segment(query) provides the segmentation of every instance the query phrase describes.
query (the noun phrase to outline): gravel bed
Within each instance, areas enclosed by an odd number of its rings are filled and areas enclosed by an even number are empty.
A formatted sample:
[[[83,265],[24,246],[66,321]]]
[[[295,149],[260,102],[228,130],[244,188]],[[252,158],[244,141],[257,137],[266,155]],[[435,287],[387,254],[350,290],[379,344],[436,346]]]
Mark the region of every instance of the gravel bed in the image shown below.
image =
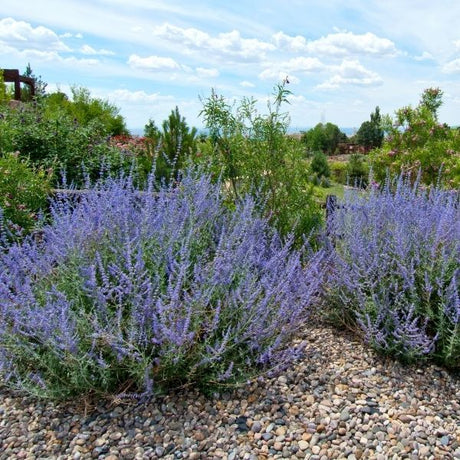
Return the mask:
[[[235,390],[206,397],[194,391],[184,391],[156,398],[142,404],[127,400],[105,400],[89,407],[80,401],[58,404],[15,395],[5,389],[0,389],[0,459],[150,459],[275,459],[280,458],[328,460],[337,458],[358,459],[460,459],[460,379],[436,366],[404,366],[392,360],[380,358],[350,335],[324,326],[314,325],[306,329],[307,353],[303,360],[276,378],[261,378]]]

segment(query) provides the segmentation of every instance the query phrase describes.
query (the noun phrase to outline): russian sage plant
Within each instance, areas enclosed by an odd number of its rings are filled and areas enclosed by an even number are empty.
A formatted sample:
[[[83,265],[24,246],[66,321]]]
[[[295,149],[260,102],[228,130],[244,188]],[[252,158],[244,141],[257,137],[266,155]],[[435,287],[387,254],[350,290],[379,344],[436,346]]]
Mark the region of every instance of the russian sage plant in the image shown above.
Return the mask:
[[[232,211],[224,207],[220,184],[212,184],[208,177],[189,172],[180,183],[155,190],[153,178],[147,191],[141,192],[134,187],[131,179],[108,180],[93,187],[77,201],[57,196],[52,205],[53,223],[45,227],[40,242],[30,239],[5,249],[0,257],[0,369],[6,384],[49,397],[66,397],[80,393],[125,391],[149,394],[185,384],[208,386],[233,383],[264,371],[275,371],[286,365],[301,352],[301,346],[293,346],[291,339],[307,321],[321,284],[323,253],[308,256],[291,248],[291,241],[284,242],[255,212],[253,202],[247,198]]]
[[[358,328],[364,335],[366,340],[379,350],[408,360],[431,356],[448,366],[460,367],[460,307],[459,292],[460,270],[460,209],[458,192],[436,189],[423,189],[400,178],[396,185],[388,183],[381,191],[374,187],[370,192],[350,192],[329,223],[329,228],[334,241],[333,269],[330,274],[328,299],[334,307],[335,316],[349,327]]]

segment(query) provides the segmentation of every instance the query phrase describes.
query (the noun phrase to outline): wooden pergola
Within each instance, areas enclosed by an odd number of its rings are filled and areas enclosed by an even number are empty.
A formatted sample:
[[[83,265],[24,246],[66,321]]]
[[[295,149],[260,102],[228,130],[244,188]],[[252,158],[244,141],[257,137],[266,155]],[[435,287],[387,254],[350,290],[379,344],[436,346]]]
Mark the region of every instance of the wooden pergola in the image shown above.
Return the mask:
[[[35,94],[35,79],[29,77],[21,76],[18,69],[2,69],[4,82],[10,82],[14,83],[14,100],[21,100],[21,82],[29,86],[31,91],[32,98]]]

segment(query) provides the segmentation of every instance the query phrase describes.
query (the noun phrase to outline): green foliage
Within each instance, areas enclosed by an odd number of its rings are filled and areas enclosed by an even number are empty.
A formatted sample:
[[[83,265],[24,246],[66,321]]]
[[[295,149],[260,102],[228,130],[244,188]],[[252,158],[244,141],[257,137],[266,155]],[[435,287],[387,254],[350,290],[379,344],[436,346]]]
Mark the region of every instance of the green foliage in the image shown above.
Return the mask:
[[[174,111],[173,109],[169,116],[161,125],[161,129],[157,127],[154,121],[150,118],[144,129],[144,135],[149,141],[155,156],[155,172],[157,179],[166,180],[177,177],[179,171],[183,170],[187,162],[196,155],[198,148],[197,129],[194,127],[190,128],[186,122],[185,117],[181,116],[177,105]]]
[[[330,177],[331,171],[325,154],[321,152],[315,152],[310,165],[311,171],[315,174],[318,179]]]
[[[230,105],[223,96],[219,96],[213,91],[210,97],[204,101],[201,115],[210,134],[210,153],[206,144],[199,147],[206,153],[207,167],[216,174],[222,174],[231,195],[235,201],[248,192],[254,195],[281,233],[285,235],[293,231],[298,238],[320,225],[320,211],[314,201],[312,188],[308,176],[308,168],[301,142],[286,135],[289,122],[289,116],[280,110],[283,103],[287,103],[290,92],[286,87],[286,81],[274,88],[273,101],[267,101],[268,114],[261,114],[256,108],[256,100],[252,98],[244,98],[237,104]]]
[[[88,89],[75,86],[71,88],[72,98],[71,100],[58,94],[53,100],[52,108],[55,110],[63,109],[65,113],[80,125],[85,126],[98,123],[101,135],[122,135],[128,133],[123,117],[119,113],[119,109],[105,100],[92,97]]]
[[[423,92],[420,103],[420,106],[426,108],[432,115],[435,120],[437,120],[437,111],[441,106],[443,102],[442,101],[443,91],[439,88],[428,88]]]
[[[383,140],[384,136],[384,132],[382,126],[382,118],[380,114],[380,110],[377,105],[375,112],[371,113],[370,117],[370,121],[366,121],[362,123],[356,135],[356,142],[361,145],[369,149],[377,148],[381,147]]]
[[[329,166],[331,173],[331,179],[340,184],[346,184],[347,182],[347,162],[343,161],[331,161],[330,163],[329,161]]]
[[[91,171],[90,179],[97,179],[101,173],[101,166],[106,176],[116,177],[122,174],[126,176],[133,175],[133,180],[137,186],[141,187],[146,184],[147,178],[154,168],[158,149],[153,140],[147,137],[133,136],[129,135],[125,136],[114,136],[109,139],[107,143],[102,143],[94,147],[92,158],[96,159]],[[85,166],[87,169],[87,162]]]
[[[156,125],[153,119],[149,119],[148,123],[144,126],[144,135],[147,139],[148,138],[154,142],[154,144],[158,144],[161,138],[161,132],[159,128]]]
[[[347,164],[346,169],[347,177],[349,184],[353,186],[366,187],[368,183],[369,173],[369,166],[367,161],[366,156],[359,154],[352,154]]]
[[[3,71],[0,67],[0,106],[5,104],[8,103],[11,98],[11,94],[8,88],[5,84],[3,76]]]
[[[35,81],[34,89],[35,93],[34,99],[39,99],[45,96],[46,92],[47,83],[43,81],[41,76],[36,76],[33,71],[29,62],[25,71],[22,75],[26,77],[33,78]],[[21,101],[26,102],[32,100],[31,91],[29,85],[24,85],[21,89]]]
[[[103,101],[91,98],[87,90],[73,89],[74,100],[70,101],[64,93],[58,92],[38,98],[33,102],[22,103],[19,107],[2,106],[0,121],[0,153],[19,152],[21,156],[30,160],[34,165],[48,169],[53,168],[55,182],[59,182],[62,171],[67,177],[68,182],[74,182],[77,187],[84,183],[85,169],[96,177],[103,167],[131,163],[132,158],[128,156],[120,157],[119,152],[108,147],[106,138],[111,134],[125,130],[123,120],[117,113],[117,109]]]
[[[4,116],[0,121],[2,129],[0,137],[0,150],[4,153],[18,151],[22,157],[27,158],[34,164],[46,168],[54,169],[56,180],[62,170],[67,173],[69,180],[77,180],[81,174],[81,165],[91,154],[91,147],[101,140],[100,132],[94,125],[80,126],[75,123],[62,112],[58,111],[48,114],[41,103],[25,104],[17,108],[7,108],[4,112]]]
[[[393,175],[412,173],[414,179],[420,169],[422,182],[426,184],[435,184],[440,180],[444,186],[455,188],[460,186],[460,131],[438,122],[437,110],[442,103],[442,91],[436,88],[428,88],[423,94],[419,105],[414,108],[408,106],[397,110],[393,125],[387,126],[388,134],[382,147],[373,151],[371,157],[374,172],[378,180],[383,181],[388,171]]]
[[[197,130],[195,127],[191,128],[187,125],[185,118],[181,116],[177,105],[174,111],[173,109],[168,118],[162,124],[158,149],[158,155],[156,159],[156,173],[157,177],[167,179],[171,177],[177,177],[178,172],[184,168],[187,158],[196,153],[197,149]],[[155,128],[151,126],[152,135],[156,136]]]
[[[335,153],[339,142],[346,141],[346,135],[340,131],[337,125],[330,123],[322,124],[324,123],[319,123],[313,128],[302,134],[302,140],[305,144],[309,153],[312,153],[318,151],[331,155]]]
[[[46,207],[48,194],[50,190],[50,175],[41,169],[34,169],[25,160],[21,160],[17,154],[7,154],[3,157],[0,157],[0,209],[2,212],[2,217],[0,220],[0,229],[1,231],[2,222],[8,226],[8,233],[16,234],[30,231],[36,224],[38,212]]]

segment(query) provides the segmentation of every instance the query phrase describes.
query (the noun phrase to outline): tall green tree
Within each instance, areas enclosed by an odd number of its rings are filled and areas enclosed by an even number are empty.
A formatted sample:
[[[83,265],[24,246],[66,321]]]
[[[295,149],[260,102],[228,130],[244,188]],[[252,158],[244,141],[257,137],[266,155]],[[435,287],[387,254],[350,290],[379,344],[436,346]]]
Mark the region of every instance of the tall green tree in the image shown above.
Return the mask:
[[[149,138],[155,145],[160,141],[161,137],[161,132],[159,128],[156,125],[153,119],[150,119],[144,127],[144,137]]]
[[[370,150],[370,149],[377,148],[381,147],[384,137],[384,132],[382,126],[382,118],[380,114],[380,110],[377,105],[374,112],[370,116],[370,121],[366,121],[362,123],[356,135],[356,139],[357,143],[361,145]]]
[[[44,97],[46,93],[46,89],[48,84],[42,79],[41,75],[37,76],[34,73],[31,67],[30,63],[28,63],[26,69],[22,75],[26,77],[33,78],[35,81],[34,88],[35,94],[35,98],[40,98]],[[21,101],[30,101],[32,97],[31,96],[31,91],[29,85],[25,85],[21,90]]]
[[[346,135],[342,132],[340,130],[338,126],[329,122],[325,124],[319,123],[313,128],[308,131],[303,133],[301,139],[305,144],[309,153],[313,153],[319,151],[330,155],[335,153],[339,142],[346,140]]]

